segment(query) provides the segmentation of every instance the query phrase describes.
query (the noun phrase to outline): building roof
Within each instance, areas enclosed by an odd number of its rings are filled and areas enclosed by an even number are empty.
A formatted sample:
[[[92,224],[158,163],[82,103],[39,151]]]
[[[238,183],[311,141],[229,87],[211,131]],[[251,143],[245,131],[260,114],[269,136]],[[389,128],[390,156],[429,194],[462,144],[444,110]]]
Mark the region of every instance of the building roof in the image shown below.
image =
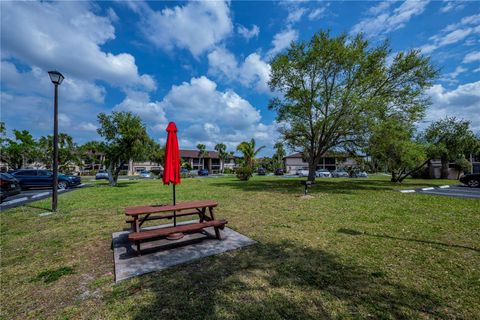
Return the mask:
[[[324,154],[323,157],[346,157],[349,156],[345,153],[334,153],[328,152]],[[286,156],[282,159],[291,158],[303,158],[303,153],[299,152],[295,153]]]
[[[199,158],[199,151],[197,150],[184,150],[180,149],[180,157],[187,158]],[[207,153],[204,157],[204,158],[219,159],[219,156],[217,151],[206,151]]]

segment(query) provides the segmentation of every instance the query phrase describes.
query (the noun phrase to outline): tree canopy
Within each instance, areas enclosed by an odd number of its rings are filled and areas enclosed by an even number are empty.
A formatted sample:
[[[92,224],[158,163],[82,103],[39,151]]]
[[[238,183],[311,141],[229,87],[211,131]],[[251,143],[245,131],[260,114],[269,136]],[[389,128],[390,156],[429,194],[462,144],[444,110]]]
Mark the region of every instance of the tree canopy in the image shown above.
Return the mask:
[[[332,38],[328,32],[320,31],[314,35],[310,41],[293,43],[286,52],[278,55],[271,62],[271,71],[270,88],[279,92],[283,96],[270,100],[269,107],[277,112],[277,121],[283,124],[280,131],[285,141],[292,149],[303,152],[309,163],[309,180],[314,180],[316,167],[323,154],[330,150],[361,145],[366,141],[370,127],[378,118],[393,114],[411,119],[421,118],[429,101],[423,94],[424,90],[430,86],[438,71],[430,64],[429,58],[422,56],[418,50],[397,53],[389,64],[387,60],[391,52],[387,42],[372,47],[362,35],[351,37],[344,34]]]
[[[109,176],[109,181],[112,186],[116,185],[119,173],[123,166],[130,160],[136,161],[143,160],[148,157],[149,146],[152,146],[153,142],[148,135],[145,127],[140,118],[130,112],[113,112],[110,116],[101,112],[98,116],[100,127],[96,132],[105,139],[106,153],[106,163]]]

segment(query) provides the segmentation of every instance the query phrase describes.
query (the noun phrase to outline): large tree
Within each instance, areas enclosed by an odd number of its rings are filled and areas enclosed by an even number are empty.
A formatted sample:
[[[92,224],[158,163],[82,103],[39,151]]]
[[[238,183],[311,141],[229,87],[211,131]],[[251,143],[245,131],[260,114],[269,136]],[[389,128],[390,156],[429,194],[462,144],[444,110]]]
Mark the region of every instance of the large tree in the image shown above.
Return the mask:
[[[110,115],[101,113],[97,116],[101,127],[96,131],[105,139],[106,145],[106,162],[110,185],[116,186],[119,174],[123,166],[131,160],[136,161],[145,159],[148,155],[148,147],[152,145],[152,141],[148,135],[145,127],[140,118],[130,112],[114,112]]]
[[[14,137],[12,140],[6,136],[6,128],[3,123],[1,130],[1,148],[0,153],[2,162],[7,163],[10,168],[15,169],[20,169],[36,160],[37,156],[38,146],[37,141],[33,137],[28,130],[18,130],[14,129],[13,132]]]
[[[453,117],[447,117],[431,124],[425,131],[424,138],[429,145],[429,155],[431,159],[436,158],[441,160],[442,169],[441,170],[441,178],[444,179],[448,178],[448,173],[449,163],[465,156],[478,152],[480,148],[478,140],[473,132],[470,128],[470,122],[466,120],[460,120]]]
[[[244,160],[246,165],[252,169],[253,169],[254,165],[254,160],[257,155],[261,150],[265,148],[265,146],[261,146],[257,148],[256,147],[256,141],[252,138],[250,142],[244,141],[240,143],[237,147],[237,150],[240,151],[243,155]]]
[[[391,182],[401,182],[407,177],[413,173],[423,168],[429,160],[427,156],[425,145],[415,139],[415,132],[413,124],[393,117],[384,120],[372,126],[372,130],[369,141],[368,148],[369,154],[377,161],[383,164],[391,174]]]
[[[283,143],[281,142],[276,142],[274,146],[275,152],[274,157],[273,155],[273,160],[275,168],[283,168],[283,159],[286,155],[285,149]]]
[[[65,133],[59,133],[58,138],[58,158],[59,170],[62,172],[67,172],[72,165],[81,165],[81,162],[79,150],[73,139],[73,137]],[[39,137],[38,146],[38,159],[48,168],[52,168],[53,142],[53,136],[51,135]]]
[[[374,47],[361,35],[350,37],[344,34],[332,38],[329,33],[321,31],[313,36],[309,42],[292,43],[286,52],[278,55],[271,62],[270,88],[282,94],[282,98],[275,98],[270,101],[269,107],[277,112],[277,121],[284,124],[280,130],[285,141],[292,149],[303,152],[309,164],[309,180],[314,180],[316,168],[321,158],[327,151],[350,145],[358,145],[366,139],[368,130],[373,120],[393,110],[400,112],[422,111],[428,103],[423,94],[425,88],[430,87],[438,71],[430,64],[429,58],[422,56],[418,50],[397,53],[389,63],[387,59],[391,53],[387,42]]]

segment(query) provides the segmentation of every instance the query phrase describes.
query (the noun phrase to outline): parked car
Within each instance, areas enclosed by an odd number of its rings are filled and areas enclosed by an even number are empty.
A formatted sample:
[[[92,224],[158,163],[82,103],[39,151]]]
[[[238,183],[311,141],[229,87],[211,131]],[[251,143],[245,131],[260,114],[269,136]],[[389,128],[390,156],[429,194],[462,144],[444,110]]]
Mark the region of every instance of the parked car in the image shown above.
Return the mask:
[[[331,178],[332,176],[330,172],[326,169],[320,169],[316,171],[316,177],[323,178]]]
[[[147,171],[141,171],[139,174],[140,177],[143,178],[150,178],[152,177],[151,172]]]
[[[21,187],[18,180],[15,177],[8,173],[0,173],[0,202],[1,202],[8,197],[18,194],[21,192]]]
[[[190,171],[186,168],[180,168],[180,173],[183,173],[188,174],[189,172]]]
[[[298,170],[297,170],[296,174],[301,177],[308,177],[309,172],[308,168],[303,168]]]
[[[13,171],[12,175],[18,180],[21,187],[23,189],[42,187],[53,187],[53,175],[52,171],[40,169],[41,170],[33,169],[24,169],[22,170]],[[58,173],[58,189],[64,189],[81,184],[81,178],[78,176],[74,176]]]
[[[198,170],[198,175],[201,176],[208,176],[209,174],[209,173],[208,169],[205,168],[203,169]]]
[[[365,171],[359,170],[355,170],[351,172],[350,177],[355,178],[367,178],[368,176],[368,175]]]
[[[98,170],[95,176],[96,181],[97,180],[104,179],[108,180],[108,175],[107,171],[103,170]]]
[[[282,168],[278,168],[276,169],[274,174],[277,175],[284,175],[284,170]]]
[[[335,170],[331,172],[333,178],[334,177],[349,177],[348,171],[347,173],[345,170],[338,169],[336,170]]]
[[[468,174],[464,175],[459,179],[462,183],[467,185],[470,187],[480,187],[480,173],[475,173],[473,174]]]
[[[257,173],[259,175],[266,175],[266,169],[264,168],[258,168]]]

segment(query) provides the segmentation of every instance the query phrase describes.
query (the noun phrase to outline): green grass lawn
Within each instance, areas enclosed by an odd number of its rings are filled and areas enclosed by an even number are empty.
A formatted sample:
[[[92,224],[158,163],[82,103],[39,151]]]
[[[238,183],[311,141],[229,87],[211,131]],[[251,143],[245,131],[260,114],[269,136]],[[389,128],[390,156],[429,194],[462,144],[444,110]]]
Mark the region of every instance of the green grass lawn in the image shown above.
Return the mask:
[[[162,185],[160,180],[122,181],[117,188],[107,187],[103,181],[91,187],[60,195],[59,203],[60,213],[42,217],[38,215],[48,210],[49,200],[39,201],[26,206],[1,212],[1,317],[7,319],[257,319],[361,319],[368,318],[397,319],[401,318],[422,319],[480,319],[480,201],[419,194],[401,194],[393,189],[451,183],[439,180],[407,180],[402,186],[390,184],[387,177],[374,177],[367,179],[322,179],[311,190],[311,198],[300,197],[302,190],[299,180],[274,177],[255,177],[246,183],[229,178],[185,179],[177,189],[177,201],[197,199],[215,199],[220,202],[216,217],[228,219],[229,227],[257,241],[256,245],[121,282],[113,285],[113,258],[111,248],[111,233],[127,227],[123,211],[126,206],[165,203],[171,201],[171,188]]]

